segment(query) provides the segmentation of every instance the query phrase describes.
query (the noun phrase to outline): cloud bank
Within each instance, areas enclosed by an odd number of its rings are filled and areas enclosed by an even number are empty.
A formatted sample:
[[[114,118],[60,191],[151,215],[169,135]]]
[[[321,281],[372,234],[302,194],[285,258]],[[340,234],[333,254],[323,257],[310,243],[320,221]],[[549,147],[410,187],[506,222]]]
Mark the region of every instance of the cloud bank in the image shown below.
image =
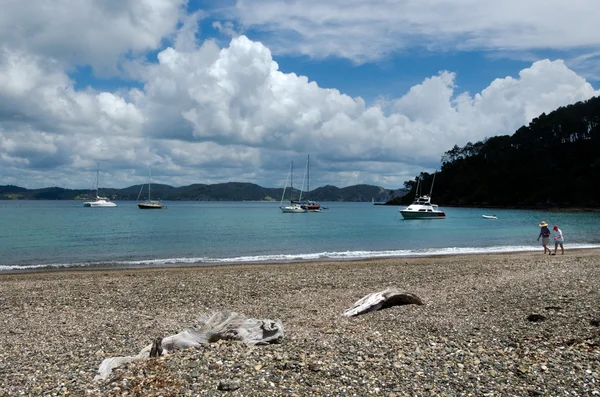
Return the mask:
[[[148,166],[152,164],[154,181],[179,186],[194,183],[251,182],[270,187],[282,186],[291,160],[301,163],[311,154],[311,187],[329,184],[341,187],[364,182],[396,189],[422,171],[439,167],[442,154],[454,146],[498,135],[510,134],[542,113],[600,94],[561,60],[539,60],[516,75],[496,79],[479,93],[460,92],[455,72],[443,70],[393,98],[373,104],[292,73],[282,73],[267,45],[242,35],[235,37],[223,47],[209,38],[199,44],[190,34],[203,14],[187,15],[180,1],[153,0],[122,2],[103,2],[101,6],[61,0],[64,8],[80,18],[75,22],[61,14],[52,21],[40,21],[39,32],[25,32],[27,14],[15,0],[7,3],[13,17],[0,17],[0,109],[0,183],[32,187],[57,186],[86,189],[93,183],[97,161],[101,164],[102,186],[123,187],[144,182]],[[117,73],[136,83],[111,90],[80,86],[70,75],[77,64],[91,65],[103,73]],[[114,31],[105,37],[95,31],[114,19]],[[161,44],[166,37],[171,37],[171,47]],[[73,36],[75,32],[86,32],[88,37]],[[238,9],[247,4],[238,1]]]
[[[237,0],[235,8],[226,10],[225,15],[236,21],[245,29],[265,33],[259,37],[277,54],[302,54],[314,57],[343,57],[359,62],[378,60],[387,54],[412,48],[425,48],[445,51],[481,49],[485,50],[524,51],[539,49],[599,48],[600,44],[600,9],[594,0],[579,0],[568,2],[557,0],[506,0],[501,2],[484,0],[460,0],[456,1],[434,0],[381,0],[376,2],[360,0],[332,1],[308,0]]]

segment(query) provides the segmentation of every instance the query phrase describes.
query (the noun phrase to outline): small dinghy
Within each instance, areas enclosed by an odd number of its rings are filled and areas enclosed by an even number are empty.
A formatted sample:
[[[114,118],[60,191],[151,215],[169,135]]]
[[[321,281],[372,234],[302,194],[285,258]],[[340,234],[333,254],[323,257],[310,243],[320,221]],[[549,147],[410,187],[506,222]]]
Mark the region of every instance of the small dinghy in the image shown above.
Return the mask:
[[[481,216],[485,219],[497,219],[497,216],[495,215],[483,215]]]

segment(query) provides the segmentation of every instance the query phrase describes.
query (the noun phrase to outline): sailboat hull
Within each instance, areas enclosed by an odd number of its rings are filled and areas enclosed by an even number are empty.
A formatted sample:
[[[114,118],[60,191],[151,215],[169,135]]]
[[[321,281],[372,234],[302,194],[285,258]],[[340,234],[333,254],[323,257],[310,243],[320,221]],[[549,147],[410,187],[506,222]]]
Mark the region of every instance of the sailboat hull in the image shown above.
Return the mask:
[[[298,205],[293,205],[289,206],[281,206],[280,208],[283,213],[303,213],[307,212],[307,210]]]
[[[167,207],[165,206],[160,203],[154,203],[150,202],[152,203],[139,203],[137,204],[140,209],[162,209]]]
[[[84,202],[83,206],[86,207],[95,207],[93,208],[100,207],[117,207],[117,204],[107,200],[101,199],[95,200],[97,201]]]

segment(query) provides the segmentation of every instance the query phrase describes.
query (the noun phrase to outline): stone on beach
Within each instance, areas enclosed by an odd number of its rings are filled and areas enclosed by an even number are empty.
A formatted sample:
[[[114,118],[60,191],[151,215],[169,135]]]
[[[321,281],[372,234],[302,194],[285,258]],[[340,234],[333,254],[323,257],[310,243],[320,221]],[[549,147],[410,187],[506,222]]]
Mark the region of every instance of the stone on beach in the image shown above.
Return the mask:
[[[163,338],[158,338],[151,344],[142,349],[136,356],[113,357],[103,360],[99,367],[98,374],[95,378],[96,381],[107,379],[114,369],[128,363],[137,362],[153,357],[167,354],[176,350],[186,349],[192,347],[196,347],[221,340],[234,340],[241,341],[248,345],[261,345],[280,342],[284,334],[284,328],[282,322],[278,320],[248,318],[242,314],[227,311],[215,312],[211,317],[202,317],[193,325],[180,333]]]
[[[424,304],[420,298],[413,294],[394,288],[389,288],[382,291],[371,293],[358,300],[353,306],[344,312],[344,316],[351,317],[395,306],[411,304],[422,305]]]

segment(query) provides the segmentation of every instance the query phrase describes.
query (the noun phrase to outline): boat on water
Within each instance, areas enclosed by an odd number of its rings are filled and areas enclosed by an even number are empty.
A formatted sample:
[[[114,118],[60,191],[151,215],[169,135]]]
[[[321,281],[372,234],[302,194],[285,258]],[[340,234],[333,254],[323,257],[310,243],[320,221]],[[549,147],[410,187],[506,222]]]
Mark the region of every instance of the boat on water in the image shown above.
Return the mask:
[[[497,216],[495,215],[482,215],[482,218],[487,219],[497,219]]]
[[[299,200],[292,200],[291,203],[300,205],[301,207],[305,209],[309,212],[321,212],[321,206],[318,202],[311,200],[302,200],[302,191],[304,191],[304,180],[303,185],[301,190],[301,194]],[[310,177],[310,157],[308,154],[304,177],[306,181],[306,192],[310,191],[309,185]]]
[[[444,211],[439,210],[438,205],[431,203],[431,195],[435,178],[435,173],[434,175],[429,195],[420,195],[421,179],[419,178],[417,182],[417,186],[415,190],[415,198],[412,204],[403,209],[399,210],[404,219],[443,219],[447,216]]]
[[[95,191],[95,200],[86,201],[83,204],[84,207],[117,207],[117,204],[113,202],[108,198],[99,196],[99,163],[98,163],[96,180],[92,191]]]
[[[147,200],[143,202],[138,202],[143,190],[144,185],[141,186],[140,192],[136,201],[138,201],[137,205],[141,209],[163,209],[167,207],[157,200],[151,200],[151,168],[149,168],[148,179],[148,196]]]
[[[293,194],[293,160],[290,163],[290,169],[287,176],[283,191],[282,196],[280,203],[280,210],[284,213],[303,213],[307,212],[307,209],[302,207],[301,205],[294,201],[291,197]],[[287,187],[288,185],[288,180],[290,184],[290,205],[285,205],[283,204]],[[301,199],[301,193],[300,194],[300,201]]]

